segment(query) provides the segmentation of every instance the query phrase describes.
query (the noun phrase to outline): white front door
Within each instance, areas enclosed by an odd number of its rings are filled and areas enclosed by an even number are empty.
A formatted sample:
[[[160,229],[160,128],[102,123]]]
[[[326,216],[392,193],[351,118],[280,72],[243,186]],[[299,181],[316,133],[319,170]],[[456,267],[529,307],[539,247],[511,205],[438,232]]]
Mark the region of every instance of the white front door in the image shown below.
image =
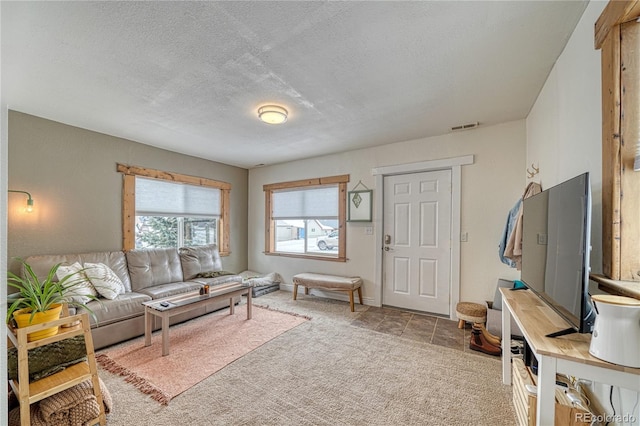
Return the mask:
[[[386,305],[445,315],[450,315],[451,223],[451,170],[442,170],[384,177],[383,258],[383,296],[382,303]]]

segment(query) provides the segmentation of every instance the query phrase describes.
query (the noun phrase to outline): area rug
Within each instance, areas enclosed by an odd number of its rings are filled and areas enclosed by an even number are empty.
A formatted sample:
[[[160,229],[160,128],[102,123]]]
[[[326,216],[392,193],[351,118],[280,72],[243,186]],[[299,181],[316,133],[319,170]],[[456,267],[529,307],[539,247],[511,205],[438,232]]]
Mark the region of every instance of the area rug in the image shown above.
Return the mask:
[[[170,354],[162,357],[162,343],[160,330],[153,333],[151,346],[144,347],[144,336],[99,352],[96,357],[99,364],[106,370],[125,377],[125,381],[131,383],[138,389],[164,405],[168,404],[171,399],[243,356],[278,336],[308,320],[306,317],[254,306],[251,320],[246,320],[246,309],[238,307],[234,315],[229,315],[227,309],[219,313],[210,314],[170,328],[169,332]]]

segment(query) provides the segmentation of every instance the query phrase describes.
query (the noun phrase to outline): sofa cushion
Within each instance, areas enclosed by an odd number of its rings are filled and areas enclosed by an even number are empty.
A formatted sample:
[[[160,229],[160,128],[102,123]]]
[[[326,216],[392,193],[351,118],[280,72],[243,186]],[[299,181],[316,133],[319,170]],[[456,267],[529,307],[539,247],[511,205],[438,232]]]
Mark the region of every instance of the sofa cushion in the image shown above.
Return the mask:
[[[128,265],[132,289],[134,291],[153,286],[183,281],[182,269],[177,248],[155,248],[153,249],[138,249],[127,252],[126,257]]]
[[[140,293],[145,294],[154,299],[157,299],[187,293],[193,291],[197,291],[203,286],[199,283],[195,282],[179,282],[157,285],[139,290]]]
[[[114,251],[112,252],[99,252],[78,254],[58,255],[46,255],[28,256],[25,260],[32,268],[38,277],[44,279],[53,265],[60,263],[69,265],[77,262],[83,265],[87,262],[92,263],[103,263],[113,270],[123,283],[126,291],[132,290],[127,263],[124,252],[120,251]]]
[[[144,316],[144,307],[142,303],[151,300],[151,297],[145,294],[133,292],[128,292],[118,295],[114,300],[104,299],[89,302],[87,306],[95,315],[95,317],[89,313],[89,317],[92,325],[96,325],[100,326],[114,323],[139,316]],[[78,308],[78,313],[87,312],[82,308]]]
[[[183,247],[179,249],[179,251],[184,279],[186,281],[190,280],[196,277],[197,274],[205,272],[220,271],[222,270],[222,264],[217,245],[204,245],[206,246],[188,247]]]

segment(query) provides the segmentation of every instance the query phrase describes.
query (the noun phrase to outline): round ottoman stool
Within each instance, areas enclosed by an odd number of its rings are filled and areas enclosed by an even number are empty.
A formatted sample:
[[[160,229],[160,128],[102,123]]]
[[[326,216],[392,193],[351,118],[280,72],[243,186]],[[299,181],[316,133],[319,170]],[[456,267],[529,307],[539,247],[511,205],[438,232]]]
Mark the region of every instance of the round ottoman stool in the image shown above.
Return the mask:
[[[465,321],[473,323],[486,323],[486,315],[487,311],[485,306],[477,303],[467,302],[461,302],[456,305],[456,315],[459,320],[458,324],[458,328],[461,329],[465,327]]]

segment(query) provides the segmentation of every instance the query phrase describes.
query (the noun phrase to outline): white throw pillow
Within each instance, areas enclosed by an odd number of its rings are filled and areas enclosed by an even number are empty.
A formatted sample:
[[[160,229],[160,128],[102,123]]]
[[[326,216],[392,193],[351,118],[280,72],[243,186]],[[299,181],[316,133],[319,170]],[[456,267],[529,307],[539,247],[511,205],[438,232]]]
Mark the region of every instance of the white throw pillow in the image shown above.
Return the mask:
[[[120,278],[106,265],[102,263],[85,263],[84,266],[86,275],[100,295],[108,299],[114,300],[119,294],[123,294],[125,291],[124,285]]]
[[[92,300],[90,296],[97,297],[98,293],[92,284],[87,278],[80,263],[76,262],[70,265],[60,265],[56,272],[56,276],[59,281],[71,274],[75,274],[66,280],[66,284],[69,285],[74,284],[73,289],[69,291],[68,295],[70,296],[72,301],[85,304]]]

